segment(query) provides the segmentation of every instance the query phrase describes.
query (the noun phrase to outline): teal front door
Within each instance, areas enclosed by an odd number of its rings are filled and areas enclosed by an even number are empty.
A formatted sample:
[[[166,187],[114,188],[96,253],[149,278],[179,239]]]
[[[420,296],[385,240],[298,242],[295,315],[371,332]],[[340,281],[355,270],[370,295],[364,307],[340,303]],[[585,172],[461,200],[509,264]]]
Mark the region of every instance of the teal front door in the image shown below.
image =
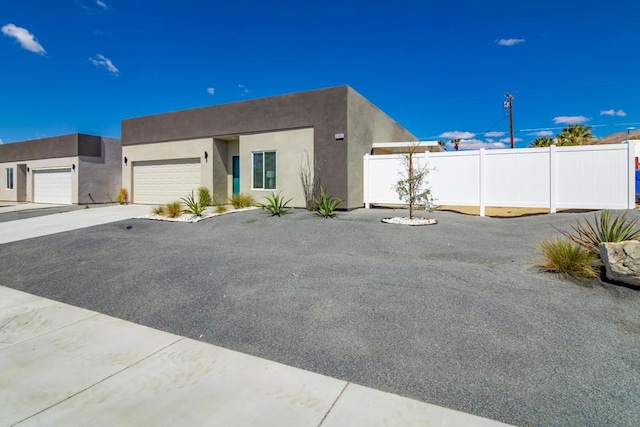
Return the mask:
[[[232,161],[232,166],[233,186],[232,193],[235,195],[240,193],[240,170],[239,156],[233,156]]]

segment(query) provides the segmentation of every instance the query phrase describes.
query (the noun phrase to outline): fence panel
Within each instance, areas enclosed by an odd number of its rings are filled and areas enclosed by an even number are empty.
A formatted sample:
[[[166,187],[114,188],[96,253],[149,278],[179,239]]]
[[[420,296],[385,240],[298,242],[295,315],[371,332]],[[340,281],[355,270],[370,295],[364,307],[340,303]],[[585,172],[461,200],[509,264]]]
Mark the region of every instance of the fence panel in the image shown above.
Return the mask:
[[[627,209],[626,197],[628,190],[627,180],[628,170],[625,166],[628,159],[628,149],[626,145],[617,144],[606,146],[557,147],[557,208],[594,208]]]

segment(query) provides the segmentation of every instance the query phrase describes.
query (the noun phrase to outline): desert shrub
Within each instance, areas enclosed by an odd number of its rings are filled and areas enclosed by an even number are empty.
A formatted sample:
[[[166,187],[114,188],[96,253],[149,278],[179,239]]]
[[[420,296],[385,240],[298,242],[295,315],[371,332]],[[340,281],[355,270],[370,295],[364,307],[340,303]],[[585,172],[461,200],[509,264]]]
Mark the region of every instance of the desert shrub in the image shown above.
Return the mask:
[[[198,199],[200,204],[206,206],[207,206],[211,205],[215,197],[216,196],[211,193],[209,189],[205,187],[199,187],[198,190]]]
[[[289,210],[288,203],[290,203],[292,199],[285,200],[283,196],[282,198],[280,191],[279,193],[270,192],[272,193],[266,197],[267,203],[259,205],[262,209],[268,211],[273,216],[280,216],[285,213]]]
[[[151,212],[156,215],[163,216],[165,215],[165,206],[157,206],[153,208]]]
[[[638,218],[627,218],[626,213],[613,218],[608,210],[604,210],[601,214],[599,218],[594,213],[594,220],[593,224],[586,220],[583,222],[579,219],[577,225],[572,227],[572,231],[560,231],[562,235],[589,251],[593,253],[599,253],[599,245],[603,242],[620,242],[630,240],[640,240],[640,228],[638,228]]]
[[[123,204],[128,204],[129,200],[128,199],[128,190],[125,188],[121,188],[118,193],[116,197],[116,202],[122,205]]]
[[[320,187],[320,198],[314,198],[313,202],[315,206],[315,210],[316,214],[325,218],[332,218],[338,215],[336,211],[337,207],[342,201],[341,199],[331,196],[327,196],[323,187]]]
[[[200,216],[206,210],[209,200],[204,200],[198,199],[197,201],[192,190],[188,195],[182,198],[181,199],[186,207],[184,211],[189,214]]]
[[[216,204],[215,211],[217,213],[224,213],[228,211],[228,206],[223,204],[218,204],[217,206]]]
[[[236,209],[246,208],[248,207],[255,206],[256,202],[254,198],[251,194],[247,193],[240,193],[234,194],[229,198],[229,203]]]
[[[172,201],[174,202],[167,203],[164,208],[164,212],[167,217],[171,218],[175,218],[179,217],[182,213],[183,212],[182,203],[179,201]]]
[[[544,271],[571,275],[571,276],[588,278],[597,277],[597,272],[595,268],[598,262],[598,257],[593,253],[581,246],[576,244],[569,240],[555,238],[539,243],[537,248],[542,257],[537,264]]]

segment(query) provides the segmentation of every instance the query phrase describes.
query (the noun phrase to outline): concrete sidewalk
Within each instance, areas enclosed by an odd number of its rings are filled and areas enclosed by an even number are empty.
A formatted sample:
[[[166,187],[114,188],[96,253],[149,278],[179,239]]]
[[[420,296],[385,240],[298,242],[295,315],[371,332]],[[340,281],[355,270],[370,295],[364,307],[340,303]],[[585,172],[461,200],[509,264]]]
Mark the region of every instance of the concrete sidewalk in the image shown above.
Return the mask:
[[[149,213],[151,206],[141,205],[116,205],[113,206],[85,209],[13,221],[0,223],[0,244],[23,240],[53,234],[124,220]]]
[[[167,425],[248,426],[410,426],[419,425],[442,426],[500,426],[505,424],[398,396],[200,342],[0,286],[0,417],[0,426],[78,425],[111,426]]]

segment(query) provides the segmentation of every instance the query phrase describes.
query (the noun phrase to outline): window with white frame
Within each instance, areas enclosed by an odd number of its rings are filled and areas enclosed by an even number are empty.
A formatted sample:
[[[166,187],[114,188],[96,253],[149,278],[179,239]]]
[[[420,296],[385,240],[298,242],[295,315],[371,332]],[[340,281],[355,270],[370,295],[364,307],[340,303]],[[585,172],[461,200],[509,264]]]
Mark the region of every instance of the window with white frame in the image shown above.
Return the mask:
[[[276,151],[265,151],[263,152],[253,152],[253,178],[252,189],[276,189]]]
[[[13,168],[6,168],[6,188],[9,189],[13,189],[14,187],[14,177]]]

